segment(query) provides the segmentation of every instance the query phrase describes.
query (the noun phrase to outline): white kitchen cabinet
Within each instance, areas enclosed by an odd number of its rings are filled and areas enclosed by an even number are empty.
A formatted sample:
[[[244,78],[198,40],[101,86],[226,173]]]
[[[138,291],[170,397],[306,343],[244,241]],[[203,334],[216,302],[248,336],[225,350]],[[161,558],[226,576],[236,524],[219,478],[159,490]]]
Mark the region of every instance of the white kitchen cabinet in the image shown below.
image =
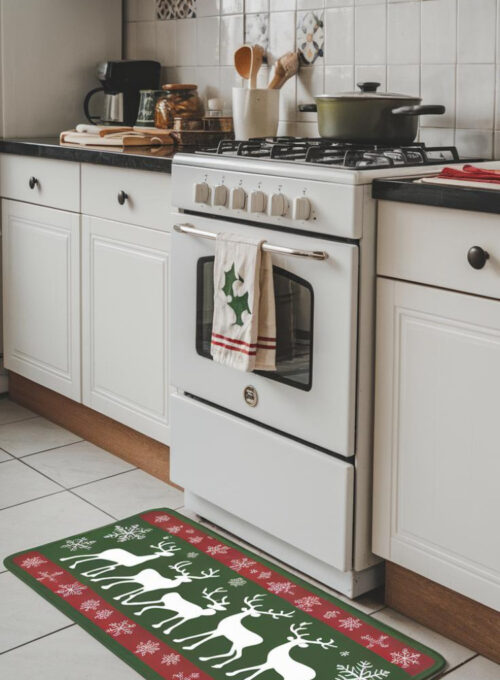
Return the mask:
[[[80,360],[80,216],[75,213],[4,199],[2,210],[3,238],[4,359],[6,368],[77,401],[81,401]]]
[[[500,544],[499,537],[500,495],[498,489],[500,468],[500,301],[384,278],[378,278],[374,511],[374,553],[493,608],[500,609]]]
[[[167,337],[168,315],[168,278],[170,237],[169,233],[84,215],[83,220],[82,253],[82,312],[83,348],[82,353],[83,403],[100,412],[164,443],[169,444],[168,375],[168,350]]]

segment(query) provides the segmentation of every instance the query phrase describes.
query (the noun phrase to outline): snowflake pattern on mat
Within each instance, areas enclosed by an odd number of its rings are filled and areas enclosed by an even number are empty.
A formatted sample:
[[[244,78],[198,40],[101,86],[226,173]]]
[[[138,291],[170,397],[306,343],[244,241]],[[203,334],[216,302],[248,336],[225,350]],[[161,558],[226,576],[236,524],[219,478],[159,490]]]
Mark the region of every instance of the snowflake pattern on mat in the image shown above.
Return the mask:
[[[306,612],[312,612],[314,607],[321,604],[321,601],[319,597],[312,595],[308,596],[305,596],[294,601],[294,604],[302,610]]]
[[[189,538],[188,541],[193,544],[199,544],[203,539],[203,537],[199,536],[196,536]]]
[[[176,525],[168,528],[168,532],[171,534],[178,534],[182,530],[182,526],[180,525]]]
[[[199,555],[199,553],[193,552],[188,552],[187,555],[188,558],[193,559],[198,557]]]
[[[179,673],[173,674],[172,678],[178,680],[194,680],[199,677],[199,673],[195,672],[186,675],[182,672],[177,672]]]
[[[156,641],[152,640],[148,640],[146,641],[142,641],[136,646],[135,653],[143,657],[154,654],[160,649],[160,643]]]
[[[340,627],[345,629],[351,631],[355,630],[359,628],[363,625],[359,618],[351,617],[346,617],[348,618],[341,619],[339,625]]]
[[[132,634],[133,630],[136,626],[136,624],[130,622],[125,619],[123,621],[110,624],[106,631],[108,633],[114,637],[118,637],[123,634],[124,635],[128,635]]]
[[[230,563],[230,568],[238,572],[243,569],[253,566],[256,562],[247,557],[243,557],[241,558],[233,559]]]
[[[152,531],[153,529],[141,527],[137,524],[127,526],[116,524],[113,530],[110,534],[105,535],[105,538],[116,538],[120,543],[132,540],[143,540],[148,532]]]
[[[154,521],[156,523],[164,523],[170,521],[171,517],[166,514],[160,514],[155,516]]]
[[[39,571],[38,574],[36,581],[37,580],[40,582],[48,581],[53,583],[57,581],[57,577],[63,574],[65,572],[61,571],[55,571],[48,573],[50,572],[44,571]]]
[[[246,585],[247,582],[243,578],[239,577],[235,577],[237,578],[233,578],[228,581],[228,584],[233,587],[240,587]]]
[[[295,584],[289,581],[274,581],[267,584],[267,589],[271,592],[277,594],[294,594]]]
[[[90,611],[94,611],[98,609],[100,605],[100,601],[95,599],[88,599],[90,600],[85,600],[80,606],[80,610],[87,612]]]
[[[418,665],[420,662],[420,653],[412,652],[406,648],[401,651],[395,652],[391,652],[391,662],[394,664],[399,666],[404,669],[408,668],[413,665]]]
[[[75,581],[74,583],[61,585],[56,592],[63,597],[68,597],[74,595],[81,595],[83,591],[87,590],[87,587]]]
[[[84,536],[79,538],[73,539],[69,539],[59,548],[67,549],[71,552],[75,552],[78,550],[89,550],[93,544],[97,543],[95,540],[91,540]]]
[[[37,567],[43,564],[44,564],[48,562],[37,556],[33,556],[35,557],[30,557],[23,560],[21,564],[22,567],[27,568]]]
[[[220,554],[220,555],[225,554],[230,550],[229,546],[226,546],[221,544],[217,544],[215,545],[207,546],[206,553],[213,556]]]
[[[346,657],[350,655],[350,652],[346,650],[344,650],[339,653],[341,657]]]
[[[260,579],[267,579],[271,577],[272,576],[272,572],[270,571],[263,571],[261,572],[260,572],[257,578]]]
[[[97,611],[95,615],[95,619],[100,620],[105,620],[109,618],[113,613],[113,611],[109,609],[102,609]]]
[[[367,649],[371,649],[375,647],[388,648],[389,644],[384,643],[388,639],[388,635],[379,635],[378,639],[368,634],[361,637],[362,640],[366,640],[368,643],[366,646]]]
[[[186,534],[191,534],[195,533],[195,530],[193,529],[186,529]]]
[[[167,665],[167,666],[176,665],[179,663],[180,659],[181,658],[179,654],[171,653],[167,654],[164,654],[162,658],[161,663]]]
[[[337,665],[337,675],[335,676],[335,680],[382,680],[388,677],[391,671],[373,668],[373,664],[367,661],[360,661],[353,665]]]
[[[323,618],[326,619],[333,619],[337,617],[340,613],[340,611],[336,610],[328,610],[328,611],[324,613]]]

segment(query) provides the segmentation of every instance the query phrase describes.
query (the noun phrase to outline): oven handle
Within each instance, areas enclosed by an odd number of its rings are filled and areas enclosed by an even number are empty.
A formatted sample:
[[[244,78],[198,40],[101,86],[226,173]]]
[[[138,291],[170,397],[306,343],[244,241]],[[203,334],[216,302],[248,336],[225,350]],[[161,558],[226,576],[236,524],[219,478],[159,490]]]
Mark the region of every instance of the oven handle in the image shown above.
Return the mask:
[[[309,258],[317,260],[326,260],[330,256],[324,251],[315,251],[303,250],[268,244],[266,241],[262,246],[262,249],[267,252],[278,254]],[[174,230],[179,233],[190,234],[212,240],[214,240],[218,237],[216,233],[198,229],[189,224],[174,224]]]

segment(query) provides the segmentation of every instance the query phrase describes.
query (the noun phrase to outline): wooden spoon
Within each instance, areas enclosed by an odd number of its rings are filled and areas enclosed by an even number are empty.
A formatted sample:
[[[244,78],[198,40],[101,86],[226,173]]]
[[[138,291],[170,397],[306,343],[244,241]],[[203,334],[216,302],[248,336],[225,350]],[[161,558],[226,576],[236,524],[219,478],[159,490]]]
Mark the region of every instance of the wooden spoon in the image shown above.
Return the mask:
[[[247,80],[250,78],[251,67],[252,59],[252,49],[250,45],[243,45],[236,50],[234,54],[234,63],[236,70],[241,77]]]
[[[268,89],[279,89],[283,86],[285,82],[297,73],[299,68],[299,56],[298,52],[288,52],[277,60],[275,67],[273,78],[268,85]]]
[[[256,87],[257,74],[262,64],[264,53],[264,49],[259,45],[251,45],[251,55],[250,78],[250,82],[249,87],[254,90]]]

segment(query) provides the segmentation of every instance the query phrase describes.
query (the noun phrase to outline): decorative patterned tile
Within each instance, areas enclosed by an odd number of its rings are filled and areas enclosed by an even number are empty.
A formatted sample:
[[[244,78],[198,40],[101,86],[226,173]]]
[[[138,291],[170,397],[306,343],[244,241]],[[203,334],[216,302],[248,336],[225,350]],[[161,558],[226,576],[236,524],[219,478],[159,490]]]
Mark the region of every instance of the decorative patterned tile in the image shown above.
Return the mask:
[[[158,20],[167,20],[191,18],[196,18],[196,0],[156,0],[156,15]]]
[[[297,47],[300,51],[303,62],[308,65],[313,64],[319,57],[323,57],[324,35],[324,11],[307,11],[297,13],[296,35],[297,41]]]
[[[257,44],[263,47],[263,49],[267,51],[269,44],[269,13],[259,13],[255,14],[245,14],[245,43],[252,44]]]

